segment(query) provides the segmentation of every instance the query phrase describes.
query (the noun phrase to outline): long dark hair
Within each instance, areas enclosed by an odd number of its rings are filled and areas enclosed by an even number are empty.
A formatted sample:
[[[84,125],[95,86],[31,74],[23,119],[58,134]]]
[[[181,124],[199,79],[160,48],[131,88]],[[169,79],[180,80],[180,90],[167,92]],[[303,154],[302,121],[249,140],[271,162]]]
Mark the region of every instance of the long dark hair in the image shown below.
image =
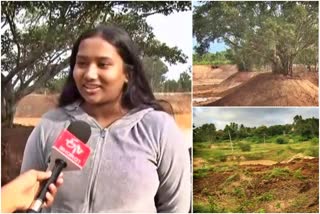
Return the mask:
[[[58,106],[62,107],[72,103],[78,100],[83,100],[76,86],[73,76],[73,72],[80,43],[85,39],[97,36],[101,36],[105,40],[116,48],[124,63],[124,68],[128,78],[128,82],[124,84],[121,102],[122,106],[131,109],[138,107],[141,108],[152,107],[156,110],[164,111],[164,108],[157,102],[150,86],[146,78],[141,59],[139,57],[139,53],[134,43],[131,39],[127,32],[120,28],[113,25],[108,26],[101,25],[91,30],[85,32],[78,38],[73,47],[70,59],[70,68],[69,75],[66,82],[59,99]]]

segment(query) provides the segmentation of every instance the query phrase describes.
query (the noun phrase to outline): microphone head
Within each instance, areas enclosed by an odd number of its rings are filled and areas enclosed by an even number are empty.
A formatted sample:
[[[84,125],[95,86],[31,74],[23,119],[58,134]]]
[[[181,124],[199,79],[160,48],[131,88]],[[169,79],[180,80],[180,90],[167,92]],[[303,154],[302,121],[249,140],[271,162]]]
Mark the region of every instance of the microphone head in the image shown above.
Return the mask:
[[[88,141],[90,137],[91,133],[91,129],[89,124],[83,121],[79,120],[75,121],[72,121],[70,125],[68,126],[67,130],[84,143],[86,144]]]
[[[87,160],[91,152],[91,148],[86,144],[90,137],[91,133],[91,129],[88,123],[78,120],[80,121],[75,121],[71,122],[67,129],[63,130],[58,137],[55,142],[52,148],[50,160],[49,169],[54,168],[55,160],[59,159],[65,161],[67,165],[64,169],[65,171],[82,169],[84,167]]]

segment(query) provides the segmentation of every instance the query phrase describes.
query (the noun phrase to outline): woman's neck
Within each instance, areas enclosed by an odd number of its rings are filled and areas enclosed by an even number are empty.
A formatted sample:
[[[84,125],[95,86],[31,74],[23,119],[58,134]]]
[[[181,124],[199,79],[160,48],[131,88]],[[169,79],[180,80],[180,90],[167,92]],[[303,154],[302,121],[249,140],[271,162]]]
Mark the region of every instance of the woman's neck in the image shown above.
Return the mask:
[[[94,105],[84,102],[82,105],[83,110],[92,117],[99,123],[101,127],[107,127],[117,120],[124,116],[128,111],[128,109],[122,107],[120,103],[121,102],[113,103],[106,103],[102,104]]]

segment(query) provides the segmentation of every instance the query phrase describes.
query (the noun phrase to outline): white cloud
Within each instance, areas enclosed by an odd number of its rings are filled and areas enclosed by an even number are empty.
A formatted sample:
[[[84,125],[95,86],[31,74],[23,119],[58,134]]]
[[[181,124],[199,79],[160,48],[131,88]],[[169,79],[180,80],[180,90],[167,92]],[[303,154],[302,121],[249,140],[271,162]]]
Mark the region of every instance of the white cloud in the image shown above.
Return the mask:
[[[169,65],[169,63],[164,62],[168,66],[169,70],[167,74],[168,79],[175,79],[175,80],[179,79],[179,75],[184,71],[191,65],[192,61],[192,11],[186,11],[184,12],[174,13],[167,16],[160,14],[156,14],[148,17],[147,22],[153,27],[153,31],[157,39],[162,42],[166,43],[169,47],[173,47],[177,46],[184,54],[188,56],[187,63],[183,64],[180,63],[176,65]]]

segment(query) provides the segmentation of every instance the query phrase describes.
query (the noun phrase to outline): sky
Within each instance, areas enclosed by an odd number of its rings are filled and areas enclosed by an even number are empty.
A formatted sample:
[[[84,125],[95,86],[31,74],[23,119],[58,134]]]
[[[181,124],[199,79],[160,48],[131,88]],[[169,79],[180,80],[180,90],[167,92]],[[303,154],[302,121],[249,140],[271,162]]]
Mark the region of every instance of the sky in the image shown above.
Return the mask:
[[[297,108],[231,108],[223,107],[225,108],[216,107],[212,107],[208,108],[204,107],[199,107],[197,108],[193,108],[193,124],[197,127],[203,124],[208,123],[214,123],[217,129],[222,129],[231,122],[235,122],[239,124],[242,124],[248,127],[255,127],[263,125],[267,126],[276,125],[291,124],[295,115],[300,115],[304,118],[309,118],[314,117],[319,118],[319,108],[306,108],[301,107]]]
[[[216,41],[212,43],[211,42],[208,50],[209,53],[214,53],[223,51],[227,49],[228,47],[223,41],[221,42]],[[193,1],[192,4],[193,4],[193,8],[197,6],[200,6],[201,5],[200,1]],[[194,48],[197,44],[196,39],[197,38],[193,37],[193,46]]]
[[[181,49],[184,54],[188,56],[187,63],[184,64],[180,63],[176,65],[171,65],[167,62],[163,62],[168,66],[169,72],[165,75],[169,79],[173,79],[178,80],[181,73],[187,70],[192,64],[192,11],[187,11],[183,12],[173,13],[167,16],[161,14],[157,14],[147,17],[147,23],[153,27],[153,31],[157,39],[162,42],[167,44],[170,48],[176,46]]]

